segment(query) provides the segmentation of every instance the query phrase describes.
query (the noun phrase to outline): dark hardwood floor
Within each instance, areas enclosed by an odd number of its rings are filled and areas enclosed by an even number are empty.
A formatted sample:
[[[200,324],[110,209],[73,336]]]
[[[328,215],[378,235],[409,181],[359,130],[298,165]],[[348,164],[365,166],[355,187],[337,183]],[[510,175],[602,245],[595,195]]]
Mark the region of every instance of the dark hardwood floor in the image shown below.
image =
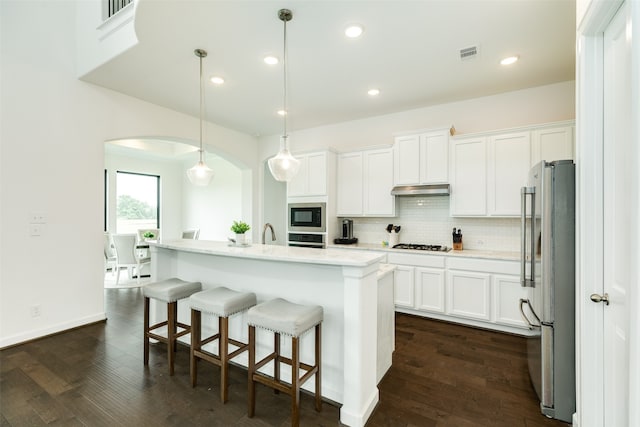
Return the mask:
[[[165,346],[152,344],[150,366],[145,369],[142,362],[142,300],[140,289],[105,289],[108,321],[70,331],[0,351],[0,426],[290,426],[290,399],[282,394],[276,395],[268,388],[257,386],[256,417],[250,420],[246,415],[246,370],[231,366],[229,403],[222,405],[219,400],[219,370],[208,364],[200,364],[198,387],[192,388],[189,381],[188,351],[182,346],[177,353],[175,377],[167,376]],[[541,415],[527,376],[524,338],[464,327],[398,314],[393,366],[380,384],[380,402],[366,426],[509,426],[566,426]],[[312,396],[303,395],[301,405],[301,426],[339,426],[339,408],[326,403],[321,413],[314,412]]]

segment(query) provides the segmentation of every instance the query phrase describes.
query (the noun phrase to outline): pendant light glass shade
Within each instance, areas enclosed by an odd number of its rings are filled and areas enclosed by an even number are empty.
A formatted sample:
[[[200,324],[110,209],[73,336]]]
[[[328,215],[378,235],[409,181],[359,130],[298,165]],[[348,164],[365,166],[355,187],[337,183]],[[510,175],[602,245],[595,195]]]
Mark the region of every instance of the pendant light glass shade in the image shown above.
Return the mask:
[[[283,104],[284,118],[283,134],[280,140],[280,149],[276,156],[268,160],[268,164],[271,174],[277,181],[288,182],[297,174],[301,162],[291,155],[288,144],[287,123],[287,42],[286,23],[292,19],[292,14],[290,10],[286,9],[281,9],[278,13],[278,17],[284,24],[284,47],[283,60],[284,78],[283,84],[284,88],[283,93],[284,100]]]
[[[207,51],[200,49],[196,49],[194,52],[197,57],[199,57],[200,63],[200,135],[199,162],[194,166],[187,170],[187,175],[191,183],[198,186],[208,186],[214,175],[214,171],[206,165],[203,159],[203,122],[204,100],[204,91],[202,67],[202,59],[207,56]]]
[[[271,174],[277,181],[286,182],[290,181],[297,173],[301,162],[290,154],[288,147],[288,136],[282,136],[280,142],[280,149],[277,155],[267,161]]]
[[[187,175],[191,183],[198,186],[207,186],[211,181],[214,175],[214,171],[207,166],[203,161],[199,161],[196,165],[191,168],[187,170]]]

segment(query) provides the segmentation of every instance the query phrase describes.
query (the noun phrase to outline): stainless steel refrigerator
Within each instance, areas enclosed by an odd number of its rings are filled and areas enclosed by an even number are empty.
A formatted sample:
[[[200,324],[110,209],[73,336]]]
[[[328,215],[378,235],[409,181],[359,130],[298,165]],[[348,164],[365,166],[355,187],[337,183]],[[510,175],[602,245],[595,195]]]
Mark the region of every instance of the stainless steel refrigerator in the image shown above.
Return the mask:
[[[520,312],[534,334],[527,341],[528,365],[531,381],[540,401],[541,412],[548,417],[570,422],[575,411],[575,166],[571,159],[551,162],[540,162],[530,170],[527,185],[521,189],[522,204],[521,221],[522,240],[521,257],[521,285],[529,288],[528,299],[520,299]]]

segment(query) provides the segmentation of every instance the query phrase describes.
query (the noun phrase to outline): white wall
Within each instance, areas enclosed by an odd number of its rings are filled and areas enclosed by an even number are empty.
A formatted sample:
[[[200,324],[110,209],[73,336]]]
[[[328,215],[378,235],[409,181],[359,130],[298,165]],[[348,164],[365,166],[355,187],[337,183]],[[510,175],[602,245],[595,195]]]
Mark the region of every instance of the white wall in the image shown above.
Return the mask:
[[[243,216],[242,200],[243,190],[243,173],[239,168],[219,157],[205,159],[207,164],[216,174],[208,187],[198,187],[190,184],[185,173],[182,180],[183,186],[182,221],[184,229],[200,228],[200,240],[219,240],[226,241],[227,237],[233,236],[230,227],[234,220],[244,220],[253,226],[252,218]],[[184,162],[183,169],[191,167],[193,162]]]
[[[75,2],[25,1],[0,1],[1,60],[2,66],[0,104],[2,114],[0,168],[1,211],[0,242],[0,347],[105,318],[104,308],[102,244],[104,141],[128,137],[159,136],[191,141],[198,140],[198,119],[79,81],[75,77]],[[257,174],[249,172],[257,169],[257,145],[254,137],[207,123],[205,145],[208,150],[223,156],[243,168],[244,187],[257,188]],[[30,237],[30,217],[32,213],[43,213],[46,221],[41,237]],[[243,195],[243,211],[252,215],[257,202],[256,192],[246,191]],[[29,310],[37,304],[40,309],[40,317],[32,317]]]
[[[307,151],[333,147],[339,152],[371,146],[392,144],[394,134],[417,130],[447,127],[454,125],[459,134],[477,132],[573,119],[575,118],[575,81],[560,83],[456,102],[417,109],[365,119],[334,124],[305,130],[290,132],[291,152]],[[279,135],[260,137],[260,159],[264,160],[278,151]]]

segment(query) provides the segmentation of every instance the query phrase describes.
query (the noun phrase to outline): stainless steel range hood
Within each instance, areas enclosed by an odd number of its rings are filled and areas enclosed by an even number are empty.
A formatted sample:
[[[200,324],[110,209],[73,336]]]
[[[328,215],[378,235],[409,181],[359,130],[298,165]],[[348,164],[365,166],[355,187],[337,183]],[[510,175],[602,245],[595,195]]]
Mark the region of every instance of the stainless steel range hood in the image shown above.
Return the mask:
[[[391,191],[391,195],[400,196],[449,196],[450,192],[450,184],[430,184],[428,185],[395,186]]]

